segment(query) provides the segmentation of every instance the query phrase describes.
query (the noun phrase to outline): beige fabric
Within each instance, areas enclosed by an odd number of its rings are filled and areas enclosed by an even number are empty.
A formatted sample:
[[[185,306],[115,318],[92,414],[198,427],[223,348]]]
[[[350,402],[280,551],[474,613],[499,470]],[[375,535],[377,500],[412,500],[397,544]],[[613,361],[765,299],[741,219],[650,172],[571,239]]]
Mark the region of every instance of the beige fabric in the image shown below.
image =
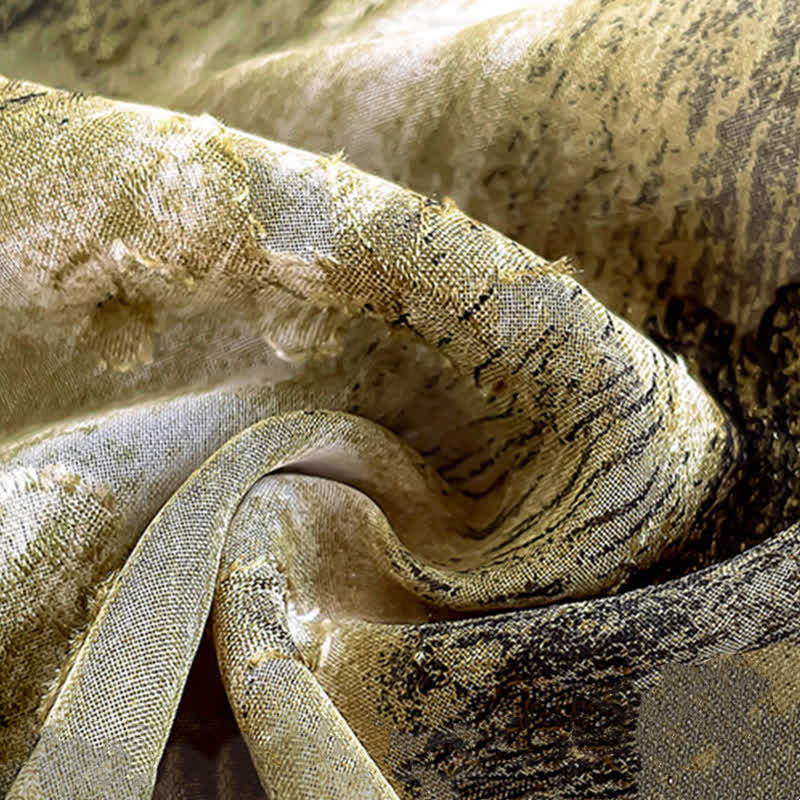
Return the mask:
[[[796,422],[795,95],[786,72],[798,26],[778,9],[699,4],[690,10],[666,1],[656,4],[390,4],[375,14],[355,3],[268,11],[275,30],[264,40],[247,8],[206,6],[193,33],[178,2],[152,8],[79,4],[78,9],[9,7],[0,18],[21,65],[34,43],[65,47],[61,75],[46,61],[37,77],[191,110],[194,115],[0,78],[0,761],[0,788],[9,798],[192,797],[366,798],[661,797],[753,796],[753,774],[773,798],[799,782],[793,662],[797,638]],[[738,708],[756,689],[728,690],[701,718],[694,700],[720,675],[770,688],[744,723]],[[740,760],[730,741],[771,741]],[[430,194],[420,194],[351,166],[351,161]],[[238,52],[220,45],[239,25]],[[670,697],[688,722],[676,732]]]

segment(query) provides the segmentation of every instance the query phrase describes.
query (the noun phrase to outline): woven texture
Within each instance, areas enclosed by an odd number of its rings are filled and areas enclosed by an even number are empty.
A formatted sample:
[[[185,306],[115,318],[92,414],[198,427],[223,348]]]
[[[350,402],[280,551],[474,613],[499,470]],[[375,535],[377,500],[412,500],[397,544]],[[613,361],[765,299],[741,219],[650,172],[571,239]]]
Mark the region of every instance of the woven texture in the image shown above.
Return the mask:
[[[0,9],[9,54],[57,41],[64,52],[62,78],[45,65],[25,77],[70,84],[69,90],[0,77],[0,756],[0,792],[10,800],[101,798],[378,798],[398,800],[549,798],[795,798],[800,784],[800,589],[798,328],[797,93],[791,69],[800,22],[772,1],[757,11],[739,4],[508,3],[281,6],[268,10],[200,4],[201,27],[169,27],[190,12],[177,0],[151,8],[88,1],[73,9],[17,3]],[[219,44],[241,23],[236,49]]]

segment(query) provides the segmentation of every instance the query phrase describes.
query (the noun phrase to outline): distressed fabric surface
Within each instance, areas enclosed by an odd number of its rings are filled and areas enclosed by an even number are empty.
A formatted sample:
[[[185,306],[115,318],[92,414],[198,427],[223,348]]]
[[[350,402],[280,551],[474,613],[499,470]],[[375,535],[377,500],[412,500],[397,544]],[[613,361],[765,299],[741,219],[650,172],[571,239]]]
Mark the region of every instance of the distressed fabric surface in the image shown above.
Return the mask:
[[[414,798],[419,800],[542,798],[796,798],[800,792],[799,283],[797,15],[792,3],[477,2],[277,4],[33,4],[16,0],[0,12],[0,250],[0,792],[8,798]]]

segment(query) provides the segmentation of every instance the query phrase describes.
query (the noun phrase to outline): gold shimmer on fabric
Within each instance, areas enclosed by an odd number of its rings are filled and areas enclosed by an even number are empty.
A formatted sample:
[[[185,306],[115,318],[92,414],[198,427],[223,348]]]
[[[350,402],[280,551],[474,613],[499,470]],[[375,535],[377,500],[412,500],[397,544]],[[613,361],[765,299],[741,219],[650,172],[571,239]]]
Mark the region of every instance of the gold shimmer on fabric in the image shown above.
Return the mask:
[[[83,0],[75,4],[0,3],[0,227],[0,795],[12,800],[93,798],[422,800],[794,798],[797,792],[800,513],[800,292],[796,54],[800,19],[781,3],[571,2],[392,2],[139,4]]]

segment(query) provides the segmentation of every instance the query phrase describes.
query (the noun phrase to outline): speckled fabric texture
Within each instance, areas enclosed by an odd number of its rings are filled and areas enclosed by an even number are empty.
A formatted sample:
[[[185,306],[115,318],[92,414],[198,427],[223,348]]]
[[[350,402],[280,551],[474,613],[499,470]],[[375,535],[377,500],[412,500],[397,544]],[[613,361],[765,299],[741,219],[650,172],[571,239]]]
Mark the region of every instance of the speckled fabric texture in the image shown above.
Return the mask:
[[[13,800],[93,798],[484,800],[622,798],[792,800],[800,794],[800,512],[800,308],[795,59],[800,17],[779,3],[480,2],[276,4],[127,4],[89,0],[75,5],[0,3],[0,245],[0,793]],[[32,48],[47,46],[53,57],[33,63]]]

